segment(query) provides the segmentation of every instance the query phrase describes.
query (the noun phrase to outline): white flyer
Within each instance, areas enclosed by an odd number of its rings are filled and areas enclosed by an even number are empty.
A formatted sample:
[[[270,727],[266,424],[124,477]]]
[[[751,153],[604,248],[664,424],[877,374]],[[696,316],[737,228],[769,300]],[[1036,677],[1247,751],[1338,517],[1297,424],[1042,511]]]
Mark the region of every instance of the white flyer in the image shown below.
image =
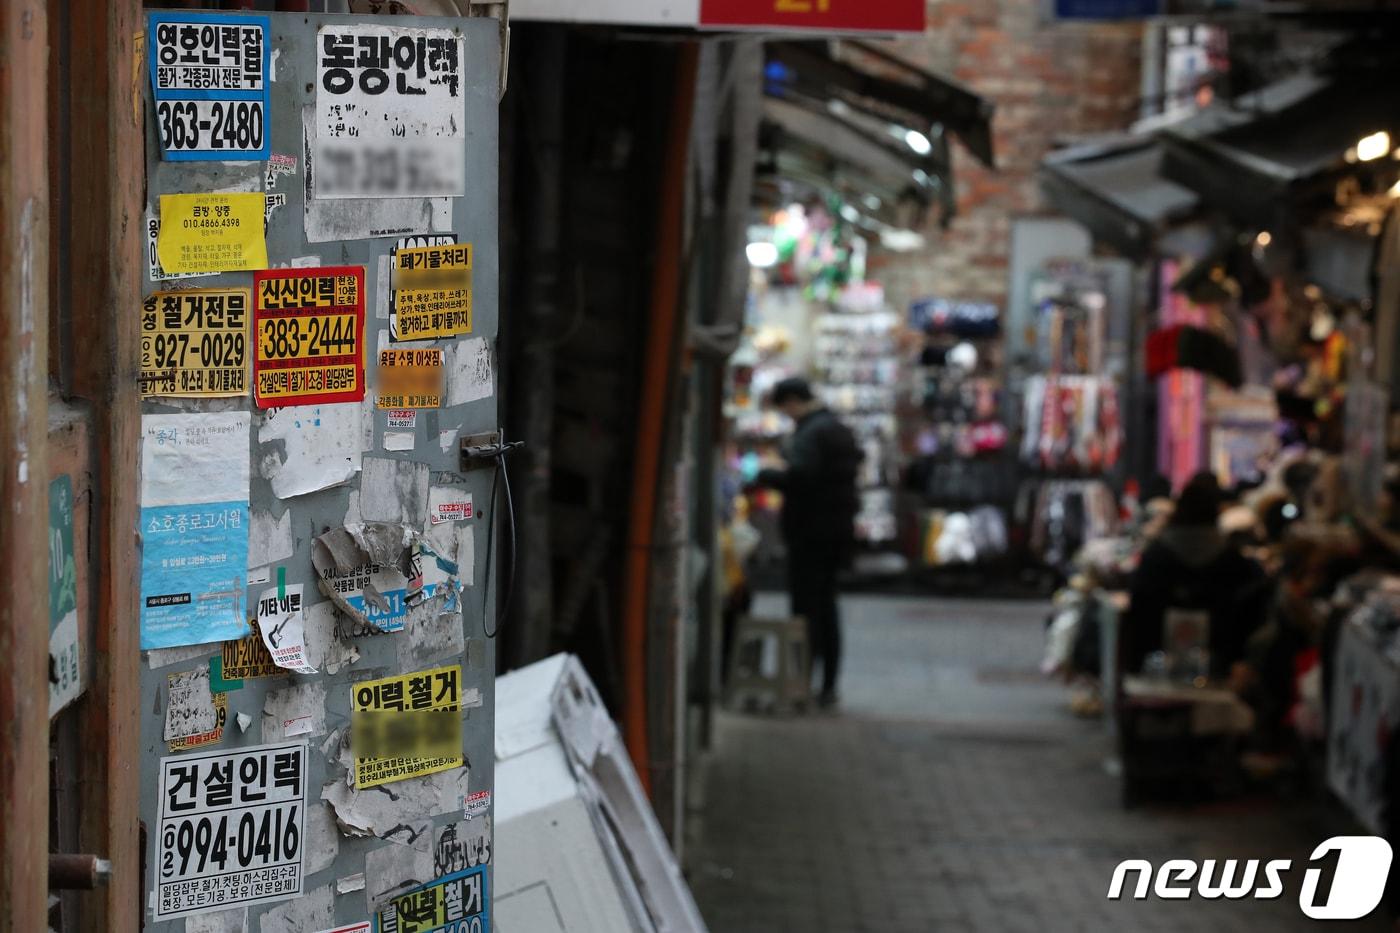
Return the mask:
[[[311,182],[313,198],[366,198],[453,197],[465,195],[465,119],[463,73],[464,41],[453,30],[341,23],[321,27],[317,32],[316,91],[314,142],[316,169]]]
[[[199,412],[178,414],[151,414],[142,416],[141,489],[142,576],[141,581],[141,648],[149,650],[235,639],[247,634],[246,593],[249,515],[249,440],[250,418],[249,412]]]
[[[159,812],[153,905],[154,921],[247,905],[267,903],[296,897],[303,892],[304,832],[307,774],[307,744],[300,742],[257,746],[229,752],[189,753],[160,759]]]
[[[316,673],[316,668],[309,663],[305,639],[305,622],[303,608],[303,583],[269,588],[262,591],[258,599],[257,612],[258,628],[264,643],[274,662],[281,668],[299,673]]]

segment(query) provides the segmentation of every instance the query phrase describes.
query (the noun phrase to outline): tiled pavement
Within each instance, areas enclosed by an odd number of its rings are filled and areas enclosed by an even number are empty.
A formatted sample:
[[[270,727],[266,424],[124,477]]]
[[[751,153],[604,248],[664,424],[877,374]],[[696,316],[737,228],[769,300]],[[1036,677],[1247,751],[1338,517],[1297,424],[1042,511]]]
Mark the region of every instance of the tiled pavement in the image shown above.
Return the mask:
[[[1066,708],[1066,691],[1035,676],[1042,645],[1043,604],[850,596],[843,601],[848,648],[841,714],[798,719],[722,714],[714,748],[701,762],[687,871],[712,933],[999,931],[1237,931],[1314,929],[1296,907],[1300,867],[1289,876],[1288,894],[1275,901],[1108,901],[1105,896],[1114,864],[1125,858],[1292,858],[1299,867],[1314,845],[1337,830],[1336,816],[1314,805],[1271,798],[1189,807],[1121,808],[1117,781],[1104,770],[1106,743],[1101,725],[1072,718]],[[1375,919],[1346,925],[1353,932],[1389,929]]]

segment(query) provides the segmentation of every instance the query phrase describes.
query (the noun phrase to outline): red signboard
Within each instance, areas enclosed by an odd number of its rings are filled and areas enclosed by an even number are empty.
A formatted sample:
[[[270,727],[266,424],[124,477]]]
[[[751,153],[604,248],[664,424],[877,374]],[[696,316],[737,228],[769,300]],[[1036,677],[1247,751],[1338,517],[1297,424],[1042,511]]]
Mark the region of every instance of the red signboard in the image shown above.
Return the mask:
[[[900,33],[922,33],[925,25],[925,0],[700,0],[700,26],[704,28],[787,29],[805,31]]]
[[[360,401],[365,397],[365,274],[362,266],[262,270],[254,274],[254,397],[258,408]]]

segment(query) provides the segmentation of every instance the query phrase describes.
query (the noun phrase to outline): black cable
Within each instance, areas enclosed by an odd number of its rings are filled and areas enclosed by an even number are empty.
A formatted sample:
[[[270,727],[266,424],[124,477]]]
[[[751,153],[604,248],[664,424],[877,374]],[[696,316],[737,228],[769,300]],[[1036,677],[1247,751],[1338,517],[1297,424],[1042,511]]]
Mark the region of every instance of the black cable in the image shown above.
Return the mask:
[[[509,608],[513,593],[516,570],[516,528],[513,498],[505,456],[508,452],[523,446],[523,442],[517,442],[498,444],[490,455],[495,464],[491,489],[488,499],[492,529],[488,535],[487,550],[484,562],[484,575],[488,584],[484,590],[482,609],[484,635],[491,640],[495,638]],[[504,479],[509,535],[509,552],[504,594],[498,603],[493,626],[488,629],[486,625],[491,575],[491,563],[494,552],[493,546],[495,537],[494,508],[496,504],[498,482]]]

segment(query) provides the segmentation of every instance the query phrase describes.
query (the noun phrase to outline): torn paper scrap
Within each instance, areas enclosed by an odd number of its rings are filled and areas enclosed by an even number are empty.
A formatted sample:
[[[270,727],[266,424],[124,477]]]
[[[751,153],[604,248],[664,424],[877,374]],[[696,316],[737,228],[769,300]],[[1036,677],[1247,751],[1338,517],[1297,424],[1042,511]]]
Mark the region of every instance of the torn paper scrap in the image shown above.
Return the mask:
[[[334,889],[332,884],[308,891],[300,897],[286,902],[266,911],[259,919],[259,933],[296,933],[327,928],[334,926]]]
[[[430,820],[411,825],[406,824],[393,842],[366,853],[365,868],[368,884],[365,889],[366,905],[371,913],[375,912],[392,898],[415,888],[433,878],[432,825]]]
[[[211,732],[218,726],[218,716],[210,686],[210,675],[207,666],[188,672],[172,674],[168,676],[168,693],[163,736],[166,741],[170,741]]]
[[[333,602],[319,602],[305,608],[305,632],[308,661],[332,675],[359,659],[359,649],[353,642],[340,638],[337,629],[336,610]]]
[[[230,910],[196,915],[188,917],[185,922],[185,933],[247,933],[247,907],[241,907]]]
[[[260,475],[270,482],[275,496],[284,499],[339,485],[350,480],[358,469],[361,452],[361,404],[346,403],[266,409],[259,424],[257,457]]]
[[[236,717],[240,732],[246,733],[247,730],[252,723],[252,718],[248,713],[239,712]]]
[[[408,823],[459,809],[462,794],[467,793],[469,768],[464,767],[429,775],[413,780],[359,790],[351,787],[343,780],[335,780],[323,788],[320,798],[330,804],[342,833],[354,837],[374,836],[386,839]]]
[[[415,530],[399,523],[369,522],[347,524],[318,536],[313,543],[312,558],[322,592],[357,625],[383,632],[401,631],[410,612],[455,612],[460,589],[457,564],[421,538]]]
[[[326,687],[324,682],[318,680],[274,691],[268,693],[262,713],[262,742],[267,743],[277,742],[289,737],[302,736],[317,736],[325,733],[326,699]]]
[[[191,660],[207,657],[219,651],[222,646],[219,642],[155,649],[146,652],[147,663],[152,670]]]
[[[294,552],[290,509],[284,510],[280,518],[274,518],[269,511],[254,509],[250,514],[248,557],[248,567],[258,567],[288,560],[293,556]],[[249,582],[254,583],[250,570]]]
[[[309,663],[306,645],[303,606],[303,584],[268,588],[262,591],[258,599],[257,612],[258,627],[265,645],[274,662],[281,668],[303,674],[316,673],[317,669]]]
[[[383,436],[383,448],[387,451],[403,452],[413,450],[415,445],[415,435],[411,432],[386,432]]]
[[[336,884],[336,888],[337,894],[342,895],[365,889],[366,885],[364,872],[360,872],[337,879]]]
[[[364,457],[360,491],[360,508],[362,516],[369,522],[395,522],[421,528],[426,521],[430,465],[413,461],[373,457]]]
[[[304,849],[306,858],[305,875],[311,876],[332,866],[339,854],[340,839],[331,808],[323,802],[313,801],[308,804],[305,816],[306,845]]]
[[[447,824],[437,829],[434,847],[434,875],[438,877],[489,863],[491,856],[491,822],[489,815],[491,795],[489,791],[481,791],[467,796],[464,800],[465,819]]]
[[[456,341],[447,346],[447,391],[446,406],[453,406],[489,397],[494,393],[494,379],[491,350],[488,340],[484,337]]]

